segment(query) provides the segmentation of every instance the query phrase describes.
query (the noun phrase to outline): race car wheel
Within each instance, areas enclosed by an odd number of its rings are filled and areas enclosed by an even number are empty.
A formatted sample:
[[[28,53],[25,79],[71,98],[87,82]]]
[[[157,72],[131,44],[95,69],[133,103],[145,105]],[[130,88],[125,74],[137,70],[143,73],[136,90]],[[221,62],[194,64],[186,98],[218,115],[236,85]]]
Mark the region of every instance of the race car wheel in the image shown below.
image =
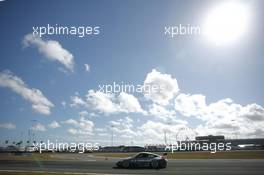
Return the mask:
[[[128,161],[124,161],[122,164],[123,168],[129,168],[129,162]]]
[[[164,160],[161,160],[159,163],[159,167],[162,168],[166,168],[167,164],[168,163]]]
[[[155,169],[158,169],[159,168],[159,164],[158,161],[155,160],[151,162],[151,167]]]

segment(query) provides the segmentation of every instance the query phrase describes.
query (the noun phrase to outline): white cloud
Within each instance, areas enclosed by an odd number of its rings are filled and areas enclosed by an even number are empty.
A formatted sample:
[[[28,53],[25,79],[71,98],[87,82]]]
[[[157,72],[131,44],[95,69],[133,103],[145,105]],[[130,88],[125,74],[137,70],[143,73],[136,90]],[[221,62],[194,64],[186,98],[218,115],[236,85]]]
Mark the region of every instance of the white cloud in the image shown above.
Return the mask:
[[[145,113],[141,107],[141,106],[137,98],[134,96],[130,94],[123,92],[122,91],[118,97],[118,100],[121,112],[122,111],[124,111],[128,113],[131,112],[140,112]]]
[[[246,138],[251,137],[264,137],[264,128],[263,130],[264,122],[264,108],[256,104],[251,104],[244,106],[235,103],[229,99],[227,100],[221,100],[215,103],[210,104],[208,107],[210,118],[208,117],[208,121],[204,125],[204,130],[202,130],[206,132],[208,130],[212,132],[212,133],[221,134],[221,133],[230,137],[235,135],[237,136]]]
[[[188,123],[188,121],[180,119],[177,115],[175,109],[174,110],[173,106],[168,106],[170,105],[165,106],[154,103],[150,105],[149,104],[149,109],[148,114],[149,116],[153,116],[154,117],[153,121],[163,122],[173,124],[183,124],[187,125]]]
[[[88,64],[84,64],[85,68],[85,71],[90,72],[91,70],[90,65]]]
[[[54,129],[57,128],[61,127],[59,123],[56,121],[54,121],[50,123],[49,126],[49,127]]]
[[[68,133],[73,134],[71,135],[75,135],[78,134],[78,130],[77,129],[69,128],[68,131]]]
[[[111,120],[108,124],[106,128],[99,128],[95,129],[98,136],[106,137],[107,142],[113,130],[114,140],[114,145],[121,144],[131,144],[131,142],[142,145],[149,144],[161,144],[165,142],[164,135],[166,131],[167,143],[175,142],[176,136],[180,129],[184,128],[188,128],[187,124],[183,123],[169,123],[150,120],[140,125],[136,121],[136,124],[131,117],[126,117],[115,120]],[[184,139],[188,136],[189,139],[194,139],[195,133],[194,131],[191,132],[181,133],[181,136],[178,136],[178,139]]]
[[[86,100],[88,104],[89,107],[93,107],[91,108],[107,114],[112,113],[114,113],[120,111],[120,110],[119,106],[112,102],[114,100],[114,96],[113,94],[109,94],[105,93],[99,91],[89,90],[87,95],[86,96]]]
[[[147,112],[142,108],[137,98],[131,94],[123,92],[119,94],[105,93],[99,91],[89,90],[85,98],[80,98],[78,93],[75,97],[72,97],[72,102],[71,106],[85,107],[86,108],[98,111],[105,114],[113,114],[121,112],[127,113],[136,112],[154,117],[152,121],[148,121],[141,126],[136,128],[133,126],[133,122],[129,122],[129,119],[112,120],[109,124],[116,125],[114,132],[120,137],[126,137],[130,139],[134,139],[139,142],[143,140],[150,143],[164,140],[164,129],[168,130],[170,137],[175,138],[177,133],[181,127],[187,127],[188,124],[187,119],[182,121],[181,117],[188,117],[188,122],[193,122],[192,117],[199,119],[193,124],[196,124],[195,129],[191,133],[194,139],[194,132],[199,133],[199,135],[222,134],[228,136],[237,135],[240,137],[264,137],[264,108],[257,104],[239,105],[229,98],[224,99],[211,103],[207,103],[205,94],[186,94],[182,93],[178,94],[179,89],[178,87],[177,80],[168,74],[163,74],[154,69],[147,76],[144,85],[153,84],[166,87],[165,90],[158,92],[145,93],[144,97],[152,103],[146,105],[149,107]],[[105,133],[99,132],[103,135],[108,133]]]
[[[9,88],[13,91],[20,95],[26,100],[30,101],[32,104],[32,109],[39,113],[43,114],[48,115],[51,113],[50,110],[50,108],[54,106],[42,93],[40,90],[32,88],[29,88],[25,82],[20,78],[14,75],[9,71],[4,71],[0,73],[0,86]]]
[[[195,117],[205,122],[197,126],[197,132],[201,135],[216,134],[222,134],[228,137],[232,137],[236,136],[243,137],[264,137],[263,131],[264,121],[264,109],[262,106],[255,104],[249,104],[245,106],[239,105],[241,104],[234,103],[232,99],[228,98],[212,103],[207,105],[205,96],[200,94],[188,95],[190,94],[180,94],[175,100],[175,108],[181,115],[189,117]]]
[[[75,128],[71,128],[67,131],[70,133],[74,135],[76,134],[87,135],[85,134],[91,135],[93,134],[94,124],[92,121],[88,120],[83,117],[80,117],[79,120],[71,119],[69,119],[63,122],[64,123],[69,125]]]
[[[62,48],[61,44],[58,41],[50,40],[45,41],[37,35],[29,34],[25,36],[23,41],[24,47],[27,47],[31,45],[37,47],[39,52],[52,61],[56,61],[60,63],[65,67],[72,72],[74,71],[74,58],[72,54],[68,51],[66,49]]]
[[[150,144],[159,143],[157,144],[164,143],[165,143],[165,132],[166,134],[166,139],[167,143],[175,143],[177,134],[181,129],[182,128],[189,128],[187,125],[183,124],[169,124],[161,122],[151,121],[149,120],[138,128],[138,137],[146,143]],[[191,131],[192,132],[181,133],[181,137],[189,137],[189,139],[194,139],[195,135],[195,132]],[[178,136],[177,140],[178,140],[187,139],[185,138],[179,138]]]
[[[175,100],[175,109],[183,115],[188,117],[193,116],[199,117],[199,116],[203,115],[203,112],[205,112],[207,106],[206,105],[205,96],[200,94],[193,94],[195,95],[185,94],[182,93],[178,95]]]
[[[76,126],[77,128],[78,126],[78,122],[76,120],[72,119],[69,119],[63,122],[63,123]]]
[[[98,132],[105,132],[106,131],[105,128],[96,128],[94,129]]]
[[[31,129],[37,131],[46,131],[46,130],[45,126],[40,123],[38,123],[34,125]]]
[[[83,99],[78,96],[74,96],[70,99],[72,100],[71,106],[86,107],[100,112],[108,115],[109,114],[122,112],[127,113],[142,113],[143,115],[147,115],[147,111],[143,110],[137,98],[131,94],[125,93],[127,92],[122,92],[119,94],[106,93],[99,91],[89,90],[86,96],[86,99]],[[158,105],[168,105],[170,100],[177,94],[179,90],[176,78],[175,80],[172,76],[168,74],[162,74],[154,69],[147,76],[144,82],[144,95],[146,99],[151,100],[156,104],[155,109],[152,108],[151,111],[152,115],[159,111],[155,111]],[[161,89],[157,90],[148,91],[149,87],[158,87]],[[171,110],[166,115],[175,113]],[[165,111],[165,110],[158,112],[163,112],[163,116]]]
[[[132,128],[133,126],[133,119],[130,117],[125,117],[117,120],[113,120],[109,122],[109,124],[114,126],[114,127],[118,129],[125,128]]]
[[[146,87],[159,87],[160,90],[156,90],[146,91],[144,93],[145,98],[159,104],[163,105],[167,105],[171,99],[173,99],[178,92],[179,91],[178,84],[176,79],[172,78],[172,76],[168,74],[163,74],[154,69],[153,68],[152,72],[148,73],[144,82],[144,87],[145,90],[149,88]]]
[[[113,130],[114,138],[114,142],[117,143],[117,142],[131,144],[131,140],[132,141],[137,144],[159,144],[164,143],[165,139],[164,138],[164,134],[166,131],[167,143],[170,143],[175,142],[175,137],[179,130],[183,128],[190,128],[184,123],[170,123],[154,121],[150,120],[146,122],[139,126],[135,126],[139,124],[138,123],[134,123],[133,119],[130,117],[125,117],[120,119],[110,121],[108,124],[107,130],[101,129],[98,131],[100,135],[106,136],[104,135],[109,136],[109,135]],[[195,135],[194,131],[186,133],[188,132],[180,134],[185,140],[188,135],[189,139],[194,139]],[[182,137],[178,137],[179,140]]]
[[[109,124],[108,129],[112,131],[113,129],[114,135],[115,133],[118,138],[135,138],[137,134],[134,130],[133,132],[133,121],[130,117],[126,117],[124,118],[110,121]]]
[[[72,107],[78,107],[78,106],[82,107],[86,107],[87,103],[86,105],[86,102],[79,97],[77,96],[72,96],[71,99],[72,103],[69,105]]]
[[[254,103],[255,104],[250,104],[246,106],[242,109],[241,115],[245,118],[251,121],[258,122],[263,122],[264,120],[264,109],[263,107],[259,105]]]
[[[172,109],[168,109],[164,106],[157,104],[154,103],[150,105],[149,108],[149,115],[152,115],[163,120],[167,120],[171,118],[175,118],[176,112]]]
[[[80,113],[79,111],[79,116],[84,117],[88,115],[89,113],[86,111],[81,111]]]
[[[67,103],[64,101],[62,101],[61,104],[64,108],[65,107]]]
[[[17,126],[11,123],[0,123],[0,128],[7,129],[15,129],[16,127]]]
[[[99,111],[100,113],[109,114],[121,112],[128,113],[133,113],[131,112],[137,113],[141,113],[145,114],[146,112],[142,109],[140,104],[137,98],[131,94],[125,93],[126,92],[122,92],[117,96],[113,95],[115,94],[106,93],[99,91],[89,90],[86,96],[86,99],[84,100],[78,96],[74,96],[71,98],[72,102],[71,106],[78,107],[85,107],[90,109]]]

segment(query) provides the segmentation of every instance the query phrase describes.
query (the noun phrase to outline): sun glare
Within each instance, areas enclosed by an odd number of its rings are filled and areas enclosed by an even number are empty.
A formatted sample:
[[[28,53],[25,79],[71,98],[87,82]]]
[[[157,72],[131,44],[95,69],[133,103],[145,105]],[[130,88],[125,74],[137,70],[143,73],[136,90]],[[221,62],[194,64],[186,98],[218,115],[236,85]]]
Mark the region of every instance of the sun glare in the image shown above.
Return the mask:
[[[249,23],[249,14],[248,9],[244,4],[234,3],[223,3],[225,4],[221,4],[214,8],[209,12],[204,25],[204,33],[210,41],[211,41],[218,45],[233,43],[235,41],[236,41],[244,34],[248,27]]]

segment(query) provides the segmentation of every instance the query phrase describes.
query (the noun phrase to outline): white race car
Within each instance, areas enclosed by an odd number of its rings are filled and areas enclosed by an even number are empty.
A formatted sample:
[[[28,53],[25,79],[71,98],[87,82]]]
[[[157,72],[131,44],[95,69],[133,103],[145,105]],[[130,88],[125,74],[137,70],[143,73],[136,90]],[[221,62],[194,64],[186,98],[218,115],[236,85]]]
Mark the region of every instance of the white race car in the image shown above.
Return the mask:
[[[122,168],[153,168],[157,169],[166,168],[167,166],[167,159],[157,154],[146,152],[141,152],[132,157],[130,157],[120,160],[116,163],[117,167]]]

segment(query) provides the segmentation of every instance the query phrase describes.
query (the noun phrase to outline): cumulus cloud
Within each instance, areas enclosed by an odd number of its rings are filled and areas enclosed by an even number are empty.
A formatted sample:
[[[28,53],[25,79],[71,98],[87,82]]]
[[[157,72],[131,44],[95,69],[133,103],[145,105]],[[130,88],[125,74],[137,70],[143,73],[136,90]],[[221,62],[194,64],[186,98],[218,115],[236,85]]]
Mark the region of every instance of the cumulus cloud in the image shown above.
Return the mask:
[[[64,101],[62,101],[61,104],[63,107],[66,107],[67,103]]]
[[[37,47],[39,52],[45,56],[47,58],[52,61],[56,61],[63,65],[66,69],[71,71],[72,73],[74,70],[74,58],[73,56],[68,50],[64,49],[58,41],[50,40],[45,41],[37,35],[29,34],[25,36],[23,42],[24,47],[33,46]]]
[[[46,131],[46,127],[40,123],[38,123],[34,125],[31,129],[35,131]]]
[[[16,125],[11,123],[0,123],[0,128],[7,129],[15,129],[16,127]]]
[[[90,108],[90,109],[98,111],[105,114],[109,114],[121,112],[128,113],[134,112],[137,113],[141,113],[145,114],[145,111],[142,109],[140,104],[137,98],[131,94],[126,93],[122,92],[118,95],[113,94],[109,93],[105,93],[100,91],[89,90],[84,100],[78,96],[74,96],[71,98],[72,102],[71,106],[78,107],[83,107]]]
[[[225,111],[223,115],[222,115],[218,113],[218,116],[211,120],[214,120],[223,121],[224,124],[231,125],[230,130],[229,128],[229,133],[225,131],[225,125],[220,125],[219,123],[220,126],[216,125],[217,129],[218,127],[218,132],[223,132],[227,135],[231,133],[231,134],[236,135],[242,137],[264,137],[264,128],[263,130],[264,122],[264,109],[262,106],[255,104],[250,104],[243,106],[239,104],[233,103],[235,102],[232,102],[225,104],[226,105],[223,111]],[[209,120],[206,124],[208,129],[213,125],[212,122],[214,122]]]
[[[255,104],[249,104],[244,106],[236,103],[230,98],[223,99],[216,102],[211,103],[207,105],[205,96],[200,94],[188,95],[190,94],[180,94],[175,100],[175,108],[177,112],[184,116],[189,117],[195,117],[202,120],[204,123],[197,126],[197,132],[202,135],[215,134],[222,134],[231,137],[235,136],[244,137],[263,137],[264,135],[262,131],[264,131],[263,127],[264,125],[264,109],[262,106]]]
[[[149,108],[149,114],[155,116],[157,116],[162,118],[166,118],[171,116],[175,116],[176,112],[173,110],[169,110],[165,107],[161,105],[155,104],[156,103],[152,104],[151,104]]]
[[[228,136],[233,135],[237,135],[241,137],[264,137],[264,108],[257,104],[242,105],[234,102],[232,99],[228,98],[222,99],[215,102],[208,103],[206,100],[206,96],[202,94],[191,94],[179,93],[179,90],[177,80],[168,74],[163,74],[154,69],[145,77],[144,86],[152,85],[156,85],[160,87],[166,87],[161,91],[152,91],[149,93],[144,92],[144,101],[148,99],[147,107],[147,111],[142,108],[138,100],[134,95],[123,92],[119,94],[106,93],[99,91],[89,90],[87,94],[84,98],[79,97],[79,94],[73,97],[71,106],[83,107],[90,110],[91,109],[108,115],[121,112],[126,113],[136,112],[153,117],[153,119],[136,128],[132,126],[133,122],[129,122],[129,119],[117,120],[112,120],[109,124],[117,125],[115,132],[126,137],[151,141],[164,139],[164,129],[169,128],[168,132],[175,136],[178,131],[181,127],[186,127],[190,123],[194,121],[190,118],[197,118],[194,128],[195,132],[200,135],[221,134]],[[184,117],[188,117],[189,118],[185,120]]]
[[[160,144],[161,143],[165,143],[165,132],[166,134],[166,139],[167,143],[175,143],[177,134],[184,128],[186,132],[183,132],[179,135],[183,138],[178,137],[177,140],[177,141],[181,140],[185,140],[188,136],[188,139],[194,139],[195,135],[195,131],[194,131],[186,125],[184,124],[170,124],[161,122],[157,122],[149,120],[138,128],[139,132],[138,133],[138,137],[142,139],[144,139],[145,143],[151,144],[156,143]]]
[[[144,86],[145,92],[144,94],[145,98],[154,102],[162,105],[166,105],[170,103],[168,102],[175,97],[179,90],[178,84],[176,79],[172,78],[173,77],[169,74],[163,74],[154,69],[153,68],[152,72],[148,73],[144,82]],[[159,90],[152,89],[151,91],[147,91],[145,90],[149,88],[147,87],[158,87]]]
[[[155,104],[151,104],[149,107],[148,115],[154,117],[154,120],[160,121],[168,123],[172,123],[177,124],[175,123],[182,124],[187,124],[189,123],[185,120],[179,119],[179,117],[177,117],[175,109],[172,108],[174,107],[171,107],[160,105],[153,103]]]
[[[86,107],[87,105],[87,103],[82,99],[78,96],[72,96],[71,99],[72,103],[69,105],[72,107]]]
[[[84,117],[88,115],[89,113],[86,111],[81,111],[80,113],[79,111],[79,116]]]
[[[122,111],[124,111],[128,113],[131,112],[140,112],[145,113],[141,107],[141,106],[137,98],[134,96],[130,94],[123,92],[122,91],[118,97],[118,100],[121,112]]]
[[[88,64],[84,64],[85,68],[86,73],[87,72],[90,72],[91,70],[90,65]]]
[[[241,112],[241,115],[245,118],[251,121],[258,122],[263,122],[264,120],[264,109],[263,107],[259,105],[254,103],[255,104],[250,104],[244,107]]]
[[[119,143],[122,144],[131,144],[131,141],[136,144],[158,144],[165,143],[164,135],[166,134],[167,143],[175,142],[176,136],[179,131],[183,128],[189,128],[187,124],[181,123],[171,123],[149,120],[144,123],[138,123],[131,118],[132,117],[127,116],[127,117],[109,121],[106,129],[104,128],[100,128],[96,129],[98,136],[106,137],[107,135],[108,139],[110,135],[113,131],[114,136],[114,140],[115,144]],[[188,137],[190,139],[194,139],[195,131],[192,131],[187,134],[182,132],[178,138],[184,140]]]
[[[0,72],[0,86],[5,87],[10,89],[16,93],[20,95],[26,100],[32,103],[32,109],[37,112],[45,115],[49,115],[51,112],[51,107],[55,106],[44,96],[40,90],[32,88],[29,88],[25,82],[20,78],[14,75],[9,71],[2,71],[4,72]]]
[[[107,114],[112,113],[114,113],[120,111],[120,109],[118,105],[117,105],[113,102],[115,97],[114,96],[113,94],[100,92],[100,91],[89,90],[87,95],[86,96],[86,101],[89,107],[91,107],[91,108]]]
[[[66,131],[69,131],[67,132],[71,134],[74,135],[78,134],[78,130],[73,128],[70,128]]]
[[[78,126],[78,124],[77,120],[73,119],[69,119],[63,122],[63,123],[71,125]]]
[[[137,135],[135,131],[133,131],[133,119],[129,117],[124,117],[126,118],[122,118],[117,120],[113,120],[109,122],[109,130],[113,130],[113,131],[118,137],[123,138],[133,138]]]
[[[74,128],[69,128],[68,131],[69,133],[74,135],[77,134],[84,135],[89,134],[87,135],[92,135],[92,134],[94,127],[94,123],[92,121],[88,120],[83,117],[80,117],[79,120],[71,119],[69,119],[63,122],[65,124],[67,124]]]
[[[164,135],[166,132],[167,143],[170,143],[175,142],[175,137],[178,132],[181,128],[187,128],[189,127],[185,124],[181,124],[161,122],[150,120],[149,120],[142,124],[143,123],[137,123],[137,121],[134,121],[131,117],[127,116],[119,119],[109,121],[107,127],[105,128],[98,128],[96,129],[98,137],[99,136],[110,138],[109,137],[113,131],[114,137],[114,143],[117,144],[131,144],[131,141],[136,144],[159,144],[164,143],[165,140]],[[194,136],[194,132],[191,132],[193,133],[187,135],[183,134],[181,134],[181,136],[185,135],[184,140],[188,135],[189,139],[193,139],[195,135]]]
[[[109,114],[121,112],[128,113],[142,113],[143,115],[147,115],[147,111],[143,110],[138,100],[134,95],[123,92],[119,94],[106,93],[99,91],[89,90],[85,99],[78,97],[80,96],[75,96],[71,97],[71,102],[72,100],[71,107],[84,107],[93,109],[105,114]],[[153,101],[156,105],[168,105],[171,99],[173,99],[179,90],[177,80],[173,78],[168,74],[163,74],[154,69],[146,77],[143,87],[144,91],[144,95],[146,99]],[[153,106],[156,107],[151,109],[151,113],[157,113],[157,106]],[[170,111],[170,114],[173,114],[173,111]]]
[[[183,115],[188,117],[193,116],[197,116],[197,117],[201,116],[206,109],[204,108],[208,107],[206,105],[205,96],[200,94],[193,94],[195,95],[185,94],[182,93],[178,95],[175,100],[175,109]]]
[[[59,123],[56,121],[51,122],[48,126],[50,127],[48,128],[53,128],[53,129],[61,127]]]

